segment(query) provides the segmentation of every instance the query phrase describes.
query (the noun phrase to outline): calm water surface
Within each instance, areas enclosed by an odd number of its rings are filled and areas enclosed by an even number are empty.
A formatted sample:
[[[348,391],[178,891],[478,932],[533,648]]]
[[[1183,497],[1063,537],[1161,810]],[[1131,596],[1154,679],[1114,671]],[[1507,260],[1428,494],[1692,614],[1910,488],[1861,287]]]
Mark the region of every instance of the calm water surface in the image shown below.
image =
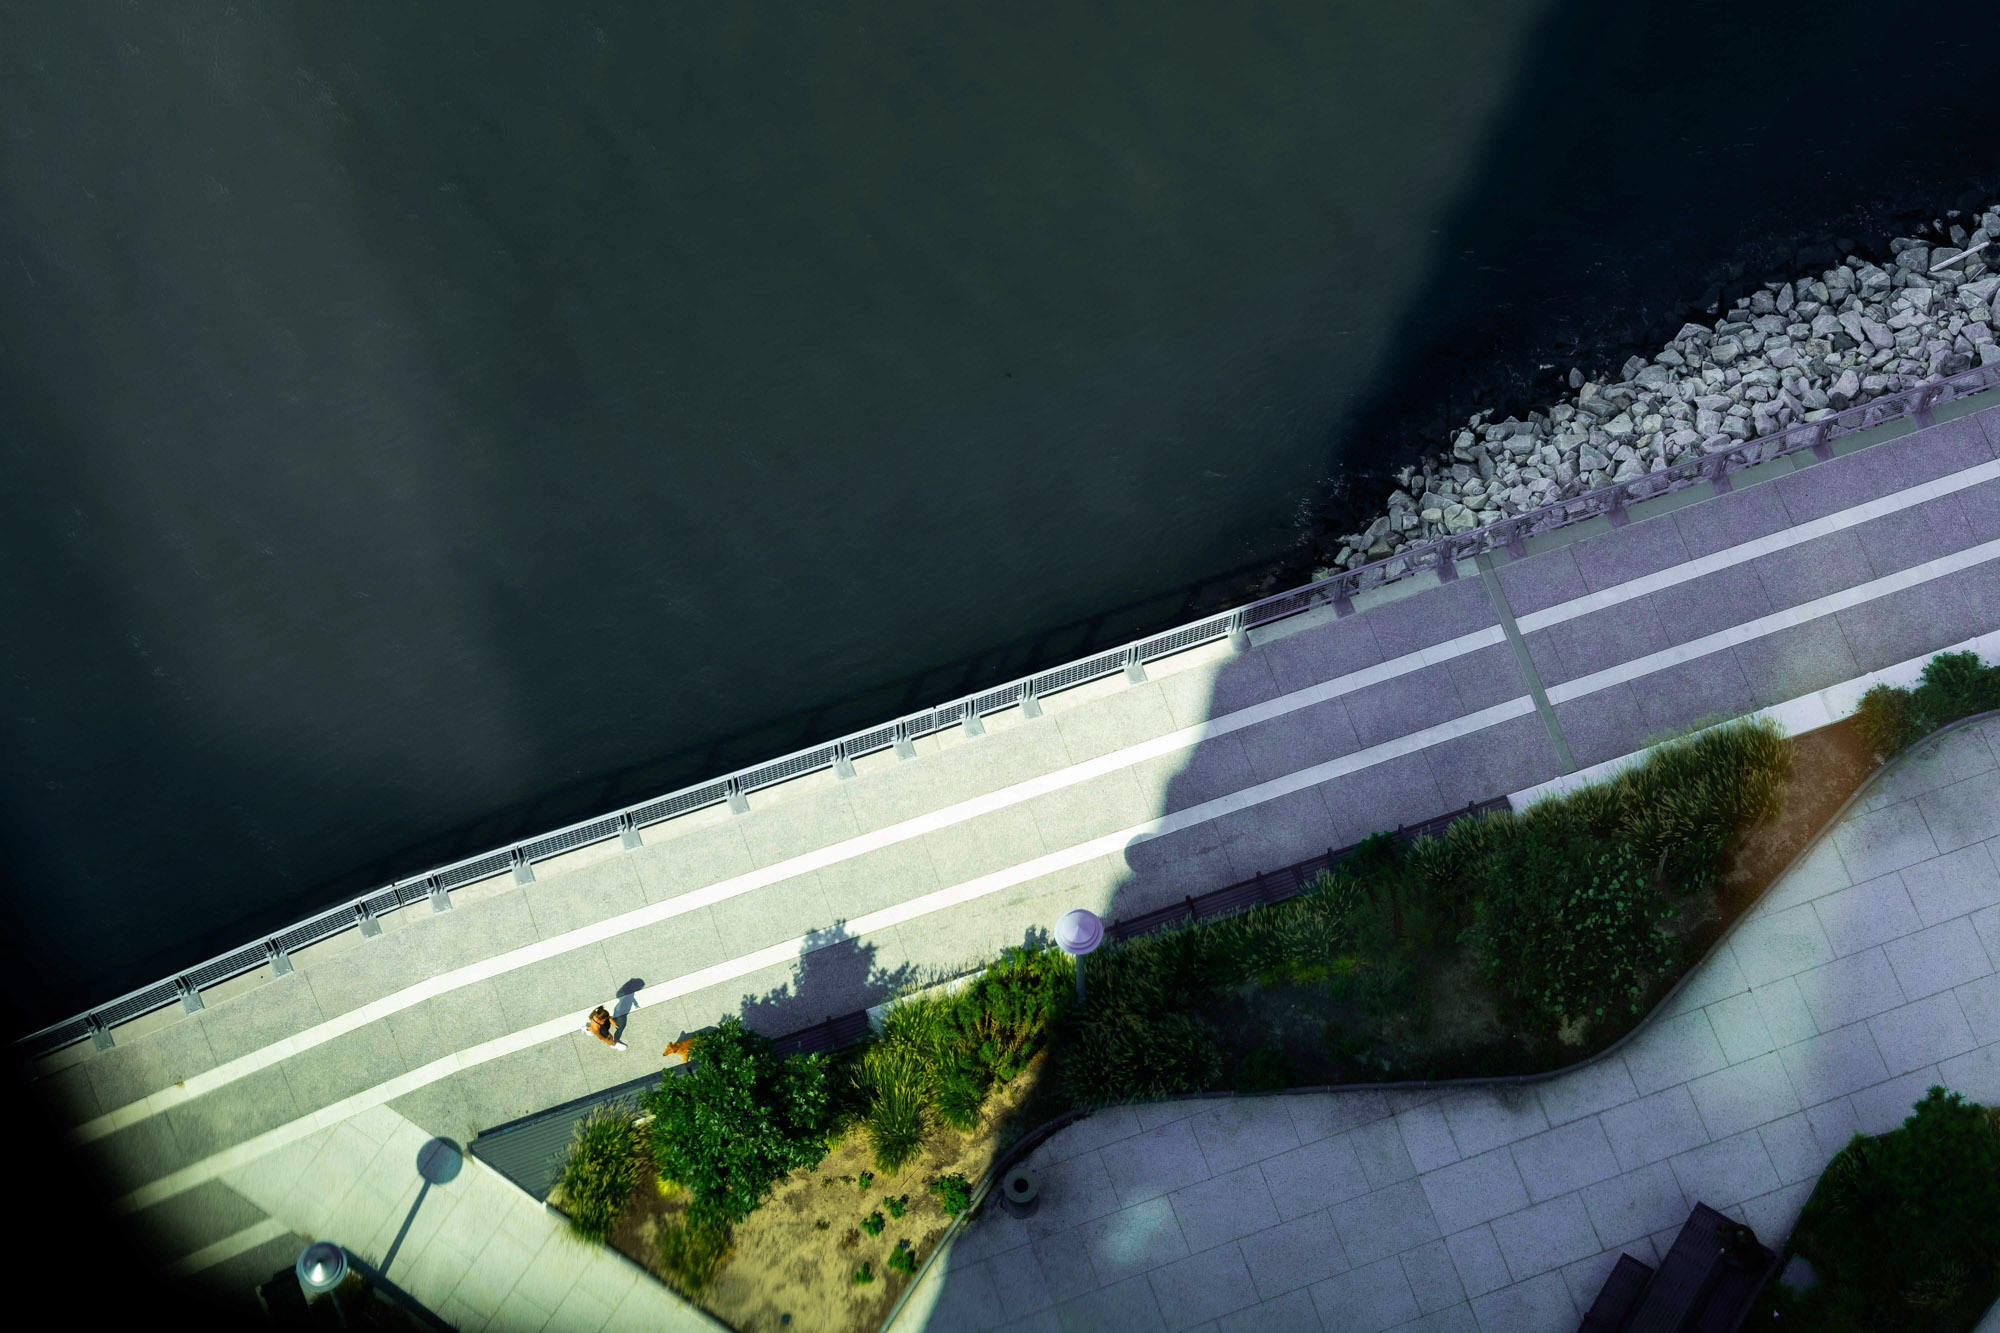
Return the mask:
[[[29,1022],[108,997],[372,884],[1174,621],[1342,530],[1342,488],[1408,460],[1450,411],[1539,402],[1568,365],[1613,366],[1727,279],[1792,276],[1796,253],[1843,230],[1862,242],[2000,179],[1990,47],[1966,30],[1900,34],[1895,62],[1869,41],[1875,6],[1703,4],[1597,8],[1522,0],[1223,6],[612,5],[590,1],[287,11],[213,5],[9,5],[0,16],[0,509],[0,835],[17,960],[4,985]]]

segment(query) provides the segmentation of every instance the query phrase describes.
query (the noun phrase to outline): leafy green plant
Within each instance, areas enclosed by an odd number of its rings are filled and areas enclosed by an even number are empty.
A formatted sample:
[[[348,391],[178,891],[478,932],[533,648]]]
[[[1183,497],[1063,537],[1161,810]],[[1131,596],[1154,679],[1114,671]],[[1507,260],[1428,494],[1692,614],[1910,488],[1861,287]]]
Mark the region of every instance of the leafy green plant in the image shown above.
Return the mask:
[[[1802,1211],[1789,1247],[1812,1264],[1821,1282],[1802,1294],[1778,1288],[1778,1309],[1794,1326],[1832,1330],[1896,1330],[1969,1329],[2000,1293],[2000,1110],[1966,1102],[1960,1094],[1933,1086],[1898,1130],[1873,1138],[1857,1135],[1828,1165]]]
[[[1503,849],[1479,900],[1468,939],[1491,981],[1529,1013],[1538,1017],[1552,1031],[1567,1023],[1596,1021],[1612,1013],[1636,1014],[1649,979],[1670,961],[1671,947],[1658,928],[1672,909],[1650,882],[1648,871],[1631,844],[1607,844],[1574,834],[1559,840],[1528,836]]]
[[[867,1191],[874,1181],[874,1173],[864,1170],[855,1177],[849,1177],[851,1183],[855,1183],[863,1192]]]
[[[941,1210],[948,1216],[955,1216],[967,1209],[971,1201],[971,1185],[961,1174],[953,1173],[941,1176],[930,1183],[930,1190],[937,1197]]]
[[[686,1185],[693,1196],[691,1216],[740,1222],[762,1201],[775,1178],[790,1170],[815,1167],[825,1157],[829,1096],[826,1063],[818,1056],[777,1057],[768,1040],[731,1018],[695,1038],[686,1072],[664,1074],[660,1084],[643,1100],[652,1116],[649,1141],[660,1177]]]
[[[578,1125],[550,1196],[565,1214],[568,1230],[578,1238],[594,1244],[603,1242],[617,1216],[629,1198],[637,1181],[637,1156],[641,1149],[632,1117],[599,1108]]]
[[[900,1196],[886,1197],[882,1200],[883,1206],[887,1211],[890,1218],[899,1219],[904,1216],[907,1206],[908,1194]]]
[[[899,1240],[894,1251],[887,1260],[887,1266],[891,1269],[913,1276],[916,1268],[916,1253],[907,1240]]]
[[[871,1213],[861,1221],[861,1229],[871,1236],[879,1236],[887,1223],[879,1210]]]
[[[659,1267],[672,1285],[689,1297],[697,1297],[707,1288],[729,1252],[730,1230],[727,1223],[717,1216],[696,1217],[691,1214],[686,1220],[662,1225],[658,1238]]]
[[[851,1280],[854,1286],[871,1284],[875,1279],[868,1263],[864,1262],[854,1272]]]

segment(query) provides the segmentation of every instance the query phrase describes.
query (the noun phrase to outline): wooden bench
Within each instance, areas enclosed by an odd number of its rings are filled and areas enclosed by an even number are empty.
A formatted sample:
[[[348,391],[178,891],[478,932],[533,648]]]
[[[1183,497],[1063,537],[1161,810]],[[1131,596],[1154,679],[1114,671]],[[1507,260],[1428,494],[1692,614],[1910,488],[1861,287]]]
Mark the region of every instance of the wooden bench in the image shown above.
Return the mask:
[[[1621,1256],[1580,1327],[1580,1333],[1737,1333],[1756,1295],[1774,1270],[1777,1256],[1743,1229],[1743,1241],[1734,1254],[1726,1254],[1722,1228],[1737,1227],[1732,1218],[1698,1202],[1656,1272],[1630,1255]]]

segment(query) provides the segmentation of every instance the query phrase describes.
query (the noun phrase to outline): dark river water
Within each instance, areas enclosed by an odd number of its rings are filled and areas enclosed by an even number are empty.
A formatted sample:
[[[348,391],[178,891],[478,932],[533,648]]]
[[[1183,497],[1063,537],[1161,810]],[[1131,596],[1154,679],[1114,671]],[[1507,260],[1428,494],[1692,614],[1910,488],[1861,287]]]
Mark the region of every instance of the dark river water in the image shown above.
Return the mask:
[[[1993,22],[1970,11],[1899,17],[1875,4],[1384,0],[1191,6],[573,2],[334,6],[37,4],[0,4],[0,756],[0,848],[15,959],[3,984],[24,1023],[58,1018],[400,873],[630,801],[1153,628],[1299,574],[1396,467],[1475,407],[1542,405],[1571,364],[1603,370],[1670,334],[1688,309],[1967,204],[2000,182]]]

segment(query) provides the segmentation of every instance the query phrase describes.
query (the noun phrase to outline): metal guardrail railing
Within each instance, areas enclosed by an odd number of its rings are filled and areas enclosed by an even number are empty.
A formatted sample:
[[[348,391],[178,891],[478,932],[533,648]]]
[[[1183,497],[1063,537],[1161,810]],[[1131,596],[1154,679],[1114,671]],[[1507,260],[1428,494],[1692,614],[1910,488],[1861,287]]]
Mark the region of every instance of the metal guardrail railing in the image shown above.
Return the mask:
[[[600,1107],[636,1116],[644,1095],[656,1085],[661,1073],[653,1073],[478,1132],[468,1150],[533,1196],[544,1200],[556,1177],[558,1165],[573,1136],[575,1125]],[[1114,939],[1126,939],[1173,927],[1239,914],[1260,905],[1277,903],[1304,893],[1321,873],[1357,854],[1362,844],[1357,843],[1158,909],[1109,922],[1107,931]],[[771,1039],[778,1056],[835,1052],[864,1041],[873,1031],[868,1010],[863,1008]],[[1462,817],[1487,815],[1510,807],[1507,796],[1499,796],[1393,831],[1407,845],[1424,836],[1436,836]],[[662,1072],[688,1069],[685,1063]]]
[[[290,971],[290,952],[352,929],[378,935],[381,915],[427,900],[435,911],[449,910],[449,890],[511,870],[521,884],[531,882],[533,862],[618,836],[634,847],[644,827],[723,802],[745,812],[747,793],[830,767],[839,778],[853,775],[852,759],[890,749],[910,758],[912,741],[955,725],[983,735],[982,716],[1013,706],[1039,716],[1039,698],[1120,672],[1142,681],[1144,663],[1224,638],[1246,648],[1248,630],[1324,606],[1351,615],[1354,595],[1421,572],[1433,571],[1441,581],[1458,577],[1457,562],[1503,546],[1518,558],[1531,536],[1599,516],[1622,526],[1628,506],[1705,481],[1726,492],[1732,473],[1806,450],[1828,459],[1833,440],[1907,417],[1928,427],[1935,407],[2000,385],[2000,363],[1882,397],[1629,480],[1542,506],[1483,527],[1408,548],[1391,557],[1112,649],[528,840],[454,862],[384,886],[267,937],[15,1040],[16,1058],[30,1060],[88,1038],[109,1047],[110,1028],[177,1001],[197,1011],[202,989],[269,963],[279,974]]]

